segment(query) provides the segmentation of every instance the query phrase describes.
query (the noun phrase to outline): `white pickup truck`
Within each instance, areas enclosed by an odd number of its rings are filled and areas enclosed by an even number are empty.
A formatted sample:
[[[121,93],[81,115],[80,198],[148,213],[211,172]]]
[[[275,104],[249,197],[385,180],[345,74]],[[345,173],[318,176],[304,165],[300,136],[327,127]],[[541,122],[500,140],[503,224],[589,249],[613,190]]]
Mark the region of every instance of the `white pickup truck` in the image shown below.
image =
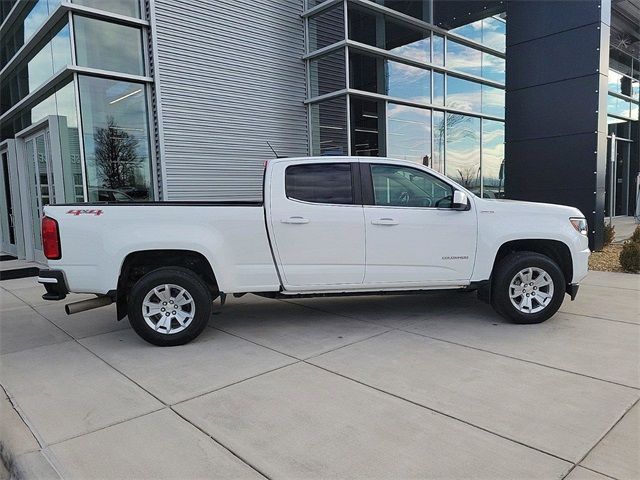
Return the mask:
[[[587,271],[589,253],[586,220],[579,210],[568,206],[481,199],[441,174],[414,163],[382,158],[324,157],[276,159],[266,162],[262,202],[208,202],[104,203],[46,206],[42,225],[44,250],[50,269],[40,271],[39,280],[48,291],[42,298],[61,301],[70,292],[97,294],[97,298],[65,305],[68,314],[117,302],[117,319],[127,316],[134,330],[148,342],[164,346],[184,344],[195,338],[207,325],[215,298],[250,293],[272,297],[344,295],[455,289],[477,290],[480,298],[491,303],[499,313],[517,323],[542,323],[557,311],[568,293],[573,300]]]

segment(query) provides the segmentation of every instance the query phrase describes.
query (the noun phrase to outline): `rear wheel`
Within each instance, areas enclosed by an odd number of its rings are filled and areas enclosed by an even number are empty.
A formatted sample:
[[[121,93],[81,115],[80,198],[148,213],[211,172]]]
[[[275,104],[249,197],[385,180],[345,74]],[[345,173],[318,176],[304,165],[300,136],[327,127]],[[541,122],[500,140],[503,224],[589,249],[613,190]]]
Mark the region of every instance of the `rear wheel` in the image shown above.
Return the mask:
[[[494,274],[492,290],[492,305],[498,313],[516,323],[523,324],[533,324],[543,322],[555,314],[563,302],[566,286],[565,278],[559,266],[551,259],[544,255],[532,252],[517,252],[508,255],[499,263]]]
[[[147,342],[160,346],[173,346],[185,344],[197,337],[206,326],[211,313],[212,303],[211,293],[201,278],[191,270],[178,267],[168,267],[155,270],[142,277],[132,288],[128,308],[128,316],[133,329]]]

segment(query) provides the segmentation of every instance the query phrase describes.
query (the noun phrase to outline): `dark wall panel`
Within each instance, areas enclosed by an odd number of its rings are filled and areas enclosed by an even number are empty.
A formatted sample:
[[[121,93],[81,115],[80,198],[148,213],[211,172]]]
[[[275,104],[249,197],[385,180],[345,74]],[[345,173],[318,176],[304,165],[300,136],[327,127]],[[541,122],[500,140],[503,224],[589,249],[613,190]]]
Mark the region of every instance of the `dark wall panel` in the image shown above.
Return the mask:
[[[602,30],[594,24],[544,37],[537,40],[510,46],[507,50],[508,75],[512,75],[518,79],[519,88],[523,88],[594,74],[593,58],[584,52],[597,52],[600,45],[600,35]],[[562,44],[562,48],[557,47]]]
[[[587,0],[508,0],[507,5],[508,11],[507,34],[507,46],[513,45],[598,22],[609,24],[610,13],[611,9],[610,0],[595,1]],[[559,16],[558,12],[563,12]]]
[[[599,87],[600,75],[595,74],[559,82],[510,91],[507,83],[506,104],[507,125],[506,130],[506,141],[516,141],[539,138],[593,132],[597,129],[599,102],[597,91]]]

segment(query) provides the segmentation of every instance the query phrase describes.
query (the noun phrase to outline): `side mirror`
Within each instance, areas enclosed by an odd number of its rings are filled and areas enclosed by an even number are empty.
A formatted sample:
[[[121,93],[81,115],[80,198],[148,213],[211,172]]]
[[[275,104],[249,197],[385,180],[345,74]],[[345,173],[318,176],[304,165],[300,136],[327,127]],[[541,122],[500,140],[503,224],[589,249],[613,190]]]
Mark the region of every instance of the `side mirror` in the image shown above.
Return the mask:
[[[459,211],[466,211],[470,209],[470,205],[469,200],[467,194],[461,191],[457,190],[453,192],[453,199],[451,209]]]

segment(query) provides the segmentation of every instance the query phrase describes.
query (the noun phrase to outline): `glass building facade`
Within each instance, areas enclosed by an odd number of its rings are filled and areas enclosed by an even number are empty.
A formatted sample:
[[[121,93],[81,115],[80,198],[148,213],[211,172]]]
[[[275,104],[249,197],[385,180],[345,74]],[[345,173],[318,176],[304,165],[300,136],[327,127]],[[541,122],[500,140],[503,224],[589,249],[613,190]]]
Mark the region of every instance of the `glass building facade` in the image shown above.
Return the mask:
[[[607,118],[609,138],[608,143],[606,181],[608,189],[605,199],[605,214],[613,216],[634,215],[637,209],[637,192],[640,181],[638,177],[640,158],[639,112],[640,108],[640,60],[638,53],[612,44],[610,51],[610,57],[608,76],[607,109]]]
[[[451,22],[452,15],[439,5],[428,0],[407,2],[384,0],[370,1],[328,0],[324,2],[309,1],[305,15],[307,46],[309,117],[312,155],[389,156],[427,165],[447,175],[479,195],[497,199],[504,195],[503,163],[504,159],[505,59],[506,16],[500,7],[482,12],[462,21]]]
[[[142,201],[156,199],[152,170],[152,148],[149,128],[151,79],[148,72],[147,35],[149,24],[142,16],[140,0],[95,1],[91,0],[75,0],[71,3],[58,0],[40,0],[31,2],[3,2],[0,34],[0,149],[13,148],[24,173],[19,183],[14,173],[15,186],[27,191],[29,203],[26,240],[35,250],[34,259],[40,247],[39,226],[43,206],[47,204],[92,201]]]

